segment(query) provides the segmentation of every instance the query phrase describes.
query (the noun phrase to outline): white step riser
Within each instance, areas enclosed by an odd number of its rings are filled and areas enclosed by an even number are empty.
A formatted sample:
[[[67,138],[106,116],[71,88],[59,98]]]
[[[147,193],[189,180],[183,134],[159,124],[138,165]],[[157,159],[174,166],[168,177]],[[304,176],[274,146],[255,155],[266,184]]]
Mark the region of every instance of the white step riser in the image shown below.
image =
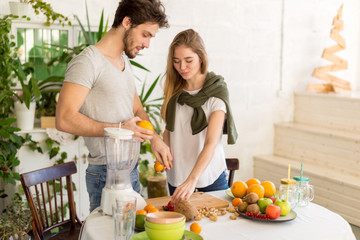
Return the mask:
[[[275,138],[274,153],[277,155],[302,161],[315,162],[320,165],[326,167],[334,168],[346,173],[349,173],[355,175],[360,176],[360,141],[332,136],[324,136],[307,132],[298,131],[298,130],[280,126],[276,126],[275,131]]]
[[[346,220],[355,225],[360,226],[360,221],[358,216],[360,215],[360,210],[358,206],[359,200],[360,189],[355,189],[340,183],[337,183],[331,179],[324,179],[324,177],[314,175],[305,171],[304,174],[310,178],[310,183],[314,186],[315,190],[315,197],[314,202],[327,208],[343,216]],[[254,162],[254,176],[263,180],[269,180],[275,182],[278,189],[279,183],[279,176],[282,176],[287,173],[287,167],[274,164],[255,157]],[[292,176],[299,175],[299,170],[294,168],[291,172]],[[340,196],[344,196],[341,202],[337,201]]]
[[[349,131],[355,131],[360,132],[360,110],[360,98],[346,98],[330,97],[326,97],[319,95],[309,95],[295,94],[295,103],[294,122],[338,129]]]

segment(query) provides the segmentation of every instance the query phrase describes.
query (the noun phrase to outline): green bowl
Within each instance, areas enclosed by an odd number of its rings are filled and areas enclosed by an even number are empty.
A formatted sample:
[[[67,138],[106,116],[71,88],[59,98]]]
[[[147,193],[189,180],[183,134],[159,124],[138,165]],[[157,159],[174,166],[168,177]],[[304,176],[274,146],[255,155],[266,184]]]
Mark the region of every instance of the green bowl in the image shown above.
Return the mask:
[[[184,234],[185,229],[185,225],[177,227],[178,228],[168,229],[154,229],[149,227],[145,225],[145,230],[147,235],[150,240],[180,240]]]
[[[183,227],[185,226],[185,218],[180,222],[169,224],[162,224],[154,223],[150,222],[145,219],[145,225],[144,223],[145,228],[148,227],[152,229],[161,230],[170,230]]]

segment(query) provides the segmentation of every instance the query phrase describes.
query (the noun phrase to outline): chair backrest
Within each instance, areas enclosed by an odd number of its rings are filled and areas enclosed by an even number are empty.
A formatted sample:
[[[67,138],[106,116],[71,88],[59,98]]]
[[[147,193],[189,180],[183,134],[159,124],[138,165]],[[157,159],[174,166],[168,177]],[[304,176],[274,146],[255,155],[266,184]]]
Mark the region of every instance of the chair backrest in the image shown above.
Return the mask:
[[[239,168],[239,162],[238,158],[226,158],[226,163],[228,171],[229,169],[228,186],[231,187],[233,183],[234,173],[235,175],[235,170],[238,170]]]
[[[62,164],[22,174],[20,175],[22,184],[33,218],[33,233],[37,239],[44,239],[44,233],[54,228],[71,223],[71,229],[75,228],[77,218],[76,214],[75,203],[73,195],[73,189],[71,175],[77,172],[75,162],[72,161]],[[67,216],[66,206],[69,206],[69,216]],[[65,180],[65,185],[63,184],[63,180]]]

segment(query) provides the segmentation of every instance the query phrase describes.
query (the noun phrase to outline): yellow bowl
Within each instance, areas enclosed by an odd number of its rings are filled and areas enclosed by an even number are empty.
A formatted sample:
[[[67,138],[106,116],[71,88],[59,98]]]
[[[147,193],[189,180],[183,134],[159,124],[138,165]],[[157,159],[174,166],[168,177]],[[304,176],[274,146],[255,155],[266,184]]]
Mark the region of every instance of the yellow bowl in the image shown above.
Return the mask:
[[[180,240],[182,237],[185,231],[185,224],[176,228],[170,229],[154,229],[149,227],[145,225],[145,230],[149,239],[152,240]]]
[[[152,223],[146,220],[144,226],[147,227],[154,229],[165,230],[175,229],[181,227],[185,226],[185,218],[183,221],[175,223],[169,224],[164,224]]]
[[[156,212],[152,213],[148,213],[146,216],[146,220],[149,222],[159,224],[171,224],[181,222],[185,219],[185,216],[179,213],[175,212]]]

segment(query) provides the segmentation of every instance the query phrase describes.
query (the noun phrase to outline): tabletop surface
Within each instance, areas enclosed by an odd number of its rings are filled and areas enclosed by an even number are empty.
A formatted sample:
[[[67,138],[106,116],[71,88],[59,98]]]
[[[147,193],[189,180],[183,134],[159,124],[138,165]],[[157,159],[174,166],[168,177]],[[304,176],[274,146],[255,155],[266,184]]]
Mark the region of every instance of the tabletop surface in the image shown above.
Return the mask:
[[[226,239],[246,239],[250,240],[263,239],[269,240],[273,239],[280,240],[302,240],[306,239],[349,240],[356,240],[349,224],[339,215],[327,209],[316,204],[311,203],[306,207],[299,207],[294,209],[297,215],[296,219],[286,222],[263,222],[251,220],[239,217],[235,220],[230,219],[230,212],[223,216],[219,216],[215,223],[206,217],[199,222],[202,227],[201,235],[205,240]],[[99,208],[93,211],[88,217],[85,222],[80,239],[83,240],[114,239],[113,221],[111,216],[103,216]],[[207,193],[221,199],[229,201],[233,199],[225,194],[225,191],[216,191]],[[188,231],[192,222],[187,222],[185,229]]]

